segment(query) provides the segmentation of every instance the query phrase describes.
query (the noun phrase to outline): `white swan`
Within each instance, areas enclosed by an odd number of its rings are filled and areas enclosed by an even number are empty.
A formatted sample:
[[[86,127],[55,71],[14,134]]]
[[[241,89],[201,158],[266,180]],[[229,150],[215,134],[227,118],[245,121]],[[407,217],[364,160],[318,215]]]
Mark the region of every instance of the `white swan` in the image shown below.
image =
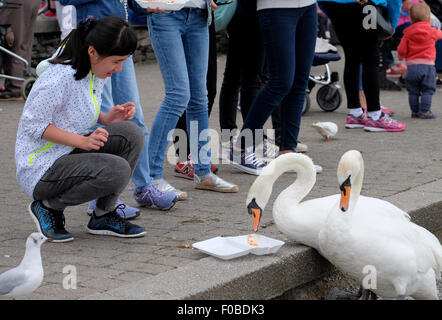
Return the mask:
[[[323,255],[339,269],[356,280],[366,288],[385,298],[402,298],[409,296],[418,299],[438,299],[438,292],[435,280],[440,278],[442,267],[442,248],[437,238],[427,230],[409,221],[408,217],[404,215],[401,217],[391,211],[394,205],[385,203],[380,206],[371,208],[375,211],[360,210],[359,202],[361,198],[359,196],[364,170],[364,163],[361,155],[358,151],[350,150],[342,156],[338,169],[338,180],[341,186],[342,196],[339,207],[331,211],[319,234],[319,246]]]
[[[318,235],[330,212],[338,207],[340,199],[339,194],[303,201],[313,187],[316,181],[316,174],[314,164],[308,156],[297,153],[288,153],[279,156],[267,165],[251,186],[247,197],[246,204],[249,212],[254,218],[254,230],[257,231],[262,213],[266,206],[271,195],[273,186],[278,177],[285,172],[293,170],[297,173],[296,181],[280,193],[273,205],[273,218],[278,229],[290,239],[316,249],[320,252]],[[410,219],[408,214],[383,200],[360,196],[357,206],[358,210],[368,213],[372,211],[378,211],[379,207],[389,208],[391,216],[406,220]],[[360,182],[362,186],[362,177]],[[356,192],[357,188],[352,191]]]

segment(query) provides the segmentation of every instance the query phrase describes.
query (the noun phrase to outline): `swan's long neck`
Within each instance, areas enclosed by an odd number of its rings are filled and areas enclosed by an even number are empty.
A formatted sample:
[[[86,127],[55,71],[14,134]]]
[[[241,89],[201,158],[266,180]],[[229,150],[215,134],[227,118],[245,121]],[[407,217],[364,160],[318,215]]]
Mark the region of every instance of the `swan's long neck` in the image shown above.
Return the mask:
[[[360,169],[358,172],[357,172],[352,185],[350,195],[349,210],[348,210],[350,214],[353,212],[360,195],[362,188],[364,172],[364,167],[362,163]]]
[[[246,203],[249,203],[254,197],[258,205],[263,209],[265,208],[271,195],[273,186],[278,177],[290,170],[296,171],[297,175],[296,181],[282,192],[278,198],[282,197],[289,198],[292,204],[298,203],[310,192],[316,181],[316,172],[312,160],[304,155],[292,153],[288,153],[280,156],[268,164],[260,175],[252,185],[249,191]]]

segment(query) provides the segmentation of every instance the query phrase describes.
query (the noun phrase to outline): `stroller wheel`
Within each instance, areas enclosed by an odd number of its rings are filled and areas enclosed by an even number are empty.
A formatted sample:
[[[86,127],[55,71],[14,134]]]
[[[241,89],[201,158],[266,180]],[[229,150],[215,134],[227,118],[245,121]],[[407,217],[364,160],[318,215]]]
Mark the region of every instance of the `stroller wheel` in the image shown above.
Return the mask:
[[[327,86],[322,86],[318,91],[316,96],[317,102],[321,109],[327,112],[331,112],[335,110],[340,106],[342,99],[340,92],[337,88],[332,85],[325,85]]]
[[[308,91],[306,94],[305,100],[302,111],[302,115],[303,115],[309,110],[311,102],[310,101],[310,97]]]
[[[22,85],[22,96],[24,97],[25,101],[29,95],[30,92],[34,83],[35,83],[36,79],[35,77],[30,77],[26,79]]]

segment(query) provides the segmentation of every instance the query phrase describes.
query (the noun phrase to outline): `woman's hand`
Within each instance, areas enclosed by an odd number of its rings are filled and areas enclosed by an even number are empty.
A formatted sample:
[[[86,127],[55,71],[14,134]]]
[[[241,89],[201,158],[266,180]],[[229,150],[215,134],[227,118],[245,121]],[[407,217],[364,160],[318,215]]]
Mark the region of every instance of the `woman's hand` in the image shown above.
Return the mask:
[[[5,38],[5,39],[9,47],[12,47],[15,39],[14,34],[14,33],[11,27],[9,27],[7,28],[7,32]]]
[[[215,11],[218,7],[214,1],[215,0],[211,0],[211,7],[212,11]]]
[[[79,148],[87,151],[94,150],[99,150],[107,141],[109,134],[104,128],[97,128],[93,133],[88,136],[85,137],[83,145]]]
[[[161,9],[157,7],[158,8],[153,9],[151,8],[147,8],[147,11],[150,13],[164,13],[165,9]]]
[[[106,125],[108,125],[119,122],[124,121],[131,120],[136,112],[135,105],[133,102],[127,102],[122,105],[117,105],[112,108],[107,114],[103,114],[103,116],[99,118],[99,123]]]

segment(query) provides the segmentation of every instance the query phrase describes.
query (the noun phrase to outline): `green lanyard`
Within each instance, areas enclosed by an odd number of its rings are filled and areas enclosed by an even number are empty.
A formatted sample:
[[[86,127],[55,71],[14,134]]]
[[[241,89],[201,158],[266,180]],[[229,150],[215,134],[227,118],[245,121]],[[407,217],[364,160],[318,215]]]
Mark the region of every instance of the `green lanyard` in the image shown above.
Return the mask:
[[[93,100],[95,108],[95,115],[94,120],[90,128],[88,129],[92,129],[96,122],[98,118],[98,114],[99,110],[98,108],[98,104],[94,95],[95,90],[94,77],[94,76],[91,70],[90,71],[91,78],[90,82],[89,87],[90,94]],[[55,143],[51,142],[35,152],[31,154],[29,161],[31,165],[35,156],[35,155],[51,147]],[[72,150],[75,149],[73,146]]]

